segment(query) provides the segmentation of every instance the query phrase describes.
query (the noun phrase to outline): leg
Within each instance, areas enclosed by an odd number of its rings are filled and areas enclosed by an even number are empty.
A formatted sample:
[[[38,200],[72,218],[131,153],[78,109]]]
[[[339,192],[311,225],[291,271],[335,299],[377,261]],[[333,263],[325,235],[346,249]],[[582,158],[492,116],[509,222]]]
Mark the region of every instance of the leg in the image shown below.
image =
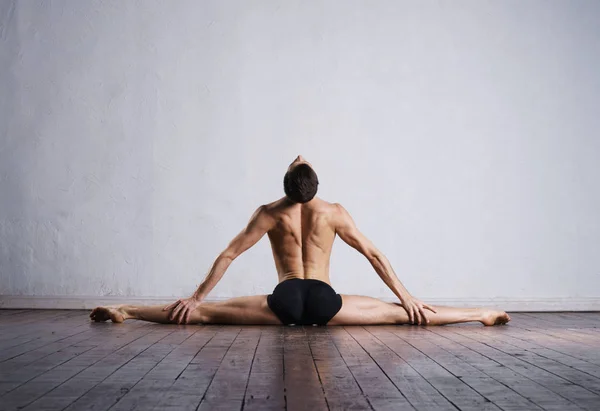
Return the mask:
[[[342,295],[343,304],[341,309],[327,325],[367,325],[390,324],[409,324],[409,318],[407,312],[400,304],[392,303],[387,303],[371,297],[347,295]],[[474,321],[478,321],[486,325],[506,324],[511,319],[505,312],[478,308],[459,308],[439,306],[435,306],[437,313],[426,310],[427,317],[430,321],[429,325],[441,325]]]
[[[233,298],[222,302],[210,302],[202,303],[195,312],[191,315],[189,323],[238,324],[282,324],[268,307],[265,294],[260,296],[253,296]],[[135,319],[160,323],[173,323],[169,319],[170,311],[163,311],[164,305],[156,306],[140,306],[123,305],[119,306],[99,307],[94,309],[90,315],[91,319],[95,321],[105,321],[109,319],[115,322],[120,323],[127,319]]]

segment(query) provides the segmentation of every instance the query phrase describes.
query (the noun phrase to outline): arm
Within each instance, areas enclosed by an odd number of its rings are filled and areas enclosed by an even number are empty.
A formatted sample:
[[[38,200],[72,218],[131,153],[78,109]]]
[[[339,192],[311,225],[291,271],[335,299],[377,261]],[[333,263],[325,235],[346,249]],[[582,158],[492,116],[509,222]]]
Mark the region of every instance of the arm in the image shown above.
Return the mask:
[[[258,242],[271,227],[272,221],[270,217],[266,212],[264,206],[260,206],[256,211],[251,218],[246,228],[239,233],[230,243],[226,249],[219,255],[213,264],[208,274],[198,288],[190,298],[181,299],[167,306],[162,310],[172,310],[169,319],[178,323],[187,323],[192,312],[199,306],[201,302],[217,284],[234,259]]]
[[[367,258],[379,276],[383,281],[401,301],[412,296],[398,278],[393,269],[389,261],[382,252],[377,249],[374,244],[359,231],[349,213],[340,205],[336,204],[338,211],[336,220],[336,232],[342,240]]]
[[[349,213],[340,205],[336,204],[337,209],[335,225],[336,234],[338,234],[343,241],[355,249],[367,258],[379,276],[383,281],[392,291],[397,296],[408,313],[413,322],[416,318],[420,324],[420,315],[426,320],[423,307],[435,312],[431,307],[419,301],[412,296],[397,277],[389,261],[382,252],[377,249],[374,244],[363,235],[358,229]]]
[[[264,206],[260,206],[254,213],[245,229],[244,229],[231,241],[226,249],[222,251],[213,264],[209,272],[192,297],[199,301],[203,300],[218,283],[232,262],[240,255],[258,242],[270,228],[270,217],[265,213]]]

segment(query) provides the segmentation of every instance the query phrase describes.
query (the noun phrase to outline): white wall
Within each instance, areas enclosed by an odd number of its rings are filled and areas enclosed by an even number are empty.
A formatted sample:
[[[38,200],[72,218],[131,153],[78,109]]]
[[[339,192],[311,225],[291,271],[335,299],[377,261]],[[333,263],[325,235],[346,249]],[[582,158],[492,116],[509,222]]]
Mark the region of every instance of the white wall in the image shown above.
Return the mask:
[[[190,294],[228,241],[241,229],[257,206],[282,196],[282,176],[291,159],[301,153],[313,163],[320,177],[320,197],[345,204],[367,236],[388,256],[402,281],[415,295],[437,301],[494,304],[564,301],[559,307],[600,308],[600,1],[475,2],[400,1],[21,1],[0,2],[0,291],[6,303],[13,296],[87,296],[178,297]],[[235,262],[211,296],[215,298],[270,292],[277,280],[267,238]],[[332,281],[338,292],[392,297],[365,260],[338,241],[332,259]]]

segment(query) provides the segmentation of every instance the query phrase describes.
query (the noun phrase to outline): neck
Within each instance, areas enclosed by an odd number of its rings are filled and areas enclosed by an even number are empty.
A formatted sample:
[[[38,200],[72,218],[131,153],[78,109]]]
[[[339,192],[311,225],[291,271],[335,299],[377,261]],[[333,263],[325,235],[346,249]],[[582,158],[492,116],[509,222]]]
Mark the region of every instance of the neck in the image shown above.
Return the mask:
[[[282,198],[282,200],[285,204],[289,206],[293,206],[298,205],[298,206],[309,205],[313,204],[318,200],[316,196],[312,199],[309,201],[305,203],[298,203],[293,201],[286,196]]]

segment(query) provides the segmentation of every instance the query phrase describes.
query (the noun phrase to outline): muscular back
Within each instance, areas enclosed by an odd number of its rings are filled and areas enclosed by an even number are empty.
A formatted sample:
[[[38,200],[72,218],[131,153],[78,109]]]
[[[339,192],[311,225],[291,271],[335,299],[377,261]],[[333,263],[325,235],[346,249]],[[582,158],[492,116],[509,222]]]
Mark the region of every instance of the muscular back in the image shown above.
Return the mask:
[[[279,280],[279,282],[293,278],[322,280],[330,285],[329,272],[330,255],[335,237],[339,235],[342,240],[365,256],[371,263],[377,272],[388,277],[387,271],[392,272],[386,259],[356,227],[350,215],[341,205],[329,203],[316,197],[306,203],[294,203],[285,197],[272,203],[259,207],[250,220],[246,228],[239,233],[219,256],[213,265],[209,274],[196,293],[197,296],[203,297],[214,287],[232,261],[259,241],[266,233],[269,237]]]
[[[267,233],[270,241],[276,267],[280,282],[289,278],[316,279],[329,283],[329,266],[332,247],[336,234],[336,216],[338,212],[337,206],[317,198],[305,204],[294,204],[284,198],[264,206],[263,210],[270,217],[271,223]]]

